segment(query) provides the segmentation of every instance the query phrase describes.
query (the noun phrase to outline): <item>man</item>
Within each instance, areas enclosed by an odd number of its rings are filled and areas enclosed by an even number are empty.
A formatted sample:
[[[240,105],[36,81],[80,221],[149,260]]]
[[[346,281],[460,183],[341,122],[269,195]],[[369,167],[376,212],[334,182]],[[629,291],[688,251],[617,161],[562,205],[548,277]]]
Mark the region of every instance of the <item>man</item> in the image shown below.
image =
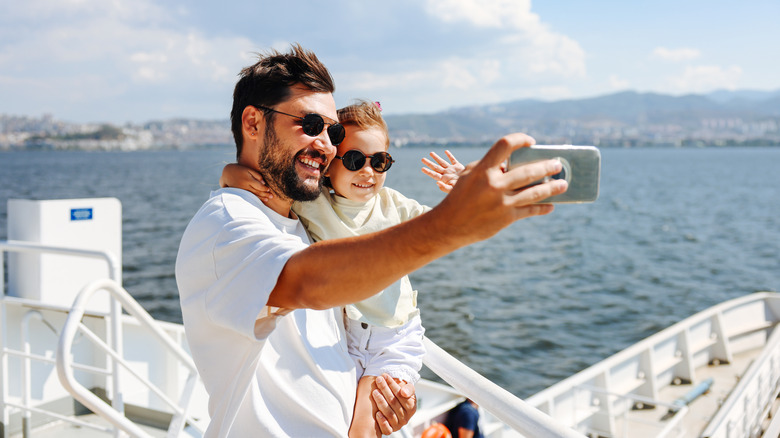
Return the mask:
[[[467,399],[448,412],[447,418],[445,424],[451,433],[453,438],[483,438],[483,434],[480,430],[479,423],[479,416],[478,405],[470,399]]]
[[[502,164],[514,148],[531,144],[533,139],[518,133],[498,141],[483,160],[468,167],[451,193],[434,210],[402,224],[370,235],[310,244],[305,231],[290,209],[293,201],[313,200],[320,192],[323,172],[336,154],[335,146],[343,137],[343,128],[337,123],[332,78],[314,54],[295,45],[288,54],[273,52],[243,71],[235,89],[231,117],[239,164],[258,170],[275,196],[265,203],[247,191],[228,188],[214,191],[186,228],[177,257],[176,274],[188,343],[210,397],[209,406],[211,421],[206,436],[347,436],[355,398],[356,376],[345,342],[341,306],[371,297],[408,273],[456,249],[491,236],[518,219],[551,212],[552,206],[533,203],[566,190],[565,182],[555,181],[516,191],[534,181],[560,171],[560,162],[546,161],[502,172]],[[378,407],[377,422],[385,435],[405,425],[417,408],[413,389],[380,377],[373,395]]]

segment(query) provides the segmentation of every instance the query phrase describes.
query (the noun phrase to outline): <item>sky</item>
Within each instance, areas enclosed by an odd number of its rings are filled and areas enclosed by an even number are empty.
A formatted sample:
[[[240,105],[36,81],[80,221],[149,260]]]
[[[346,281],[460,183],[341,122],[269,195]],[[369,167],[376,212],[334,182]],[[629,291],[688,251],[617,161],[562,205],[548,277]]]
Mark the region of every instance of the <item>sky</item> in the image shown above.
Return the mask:
[[[203,0],[4,0],[0,5],[0,114],[40,117],[45,113],[69,122],[140,123],[168,118],[228,119],[237,73],[270,49],[285,51],[296,42],[315,52],[335,77],[337,108],[359,98],[380,101],[386,114],[416,114],[523,99],[558,100],[592,97],[629,90],[677,95],[721,90],[780,90],[780,0],[567,0],[545,1],[517,0],[396,0],[380,2],[369,0],[224,1]]]

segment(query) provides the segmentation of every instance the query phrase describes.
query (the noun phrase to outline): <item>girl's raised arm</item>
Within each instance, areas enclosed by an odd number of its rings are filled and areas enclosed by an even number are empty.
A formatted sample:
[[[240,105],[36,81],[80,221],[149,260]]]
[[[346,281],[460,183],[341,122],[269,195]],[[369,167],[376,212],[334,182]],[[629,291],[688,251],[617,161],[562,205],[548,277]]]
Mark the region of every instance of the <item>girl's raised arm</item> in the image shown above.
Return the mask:
[[[444,151],[450,161],[448,162],[434,152],[429,152],[434,161],[424,158],[421,160],[427,167],[421,168],[422,172],[434,179],[441,191],[449,193],[457,181],[460,175],[465,168],[448,149]]]

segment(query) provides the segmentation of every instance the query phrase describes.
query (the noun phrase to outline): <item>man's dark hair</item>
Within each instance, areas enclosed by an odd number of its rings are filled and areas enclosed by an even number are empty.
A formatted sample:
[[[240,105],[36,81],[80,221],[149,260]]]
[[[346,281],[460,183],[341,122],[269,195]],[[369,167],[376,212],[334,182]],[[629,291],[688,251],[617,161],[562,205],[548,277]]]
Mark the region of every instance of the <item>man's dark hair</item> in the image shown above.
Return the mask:
[[[305,49],[296,43],[291,46],[290,52],[283,53],[273,50],[265,54],[258,54],[259,59],[255,64],[245,68],[240,72],[238,81],[234,89],[233,104],[231,111],[231,128],[236,144],[238,160],[241,154],[243,144],[242,131],[242,115],[245,108],[250,105],[258,105],[271,107],[289,98],[291,87],[297,84],[302,85],[316,92],[324,92],[333,93],[335,89],[334,81],[326,67],[322,64],[314,53]],[[265,121],[270,124],[274,116],[274,112],[264,111]]]

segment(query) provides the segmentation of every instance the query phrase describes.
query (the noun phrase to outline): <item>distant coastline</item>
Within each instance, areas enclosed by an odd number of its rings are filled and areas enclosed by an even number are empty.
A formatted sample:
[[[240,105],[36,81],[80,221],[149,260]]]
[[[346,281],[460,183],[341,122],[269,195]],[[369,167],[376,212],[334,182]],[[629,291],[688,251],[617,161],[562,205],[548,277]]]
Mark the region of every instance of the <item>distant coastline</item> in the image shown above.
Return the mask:
[[[549,102],[528,100],[453,109],[433,114],[386,115],[392,143],[394,147],[436,146],[487,146],[504,134],[517,131],[530,133],[541,144],[587,144],[602,147],[700,147],[773,146],[780,145],[780,92],[719,91],[708,95],[671,96],[649,93],[623,92],[595,98]],[[38,117],[6,115],[0,114],[0,150],[117,150],[196,149],[233,146],[229,120],[174,119],[118,126],[106,123],[71,123],[60,120],[49,114]]]

